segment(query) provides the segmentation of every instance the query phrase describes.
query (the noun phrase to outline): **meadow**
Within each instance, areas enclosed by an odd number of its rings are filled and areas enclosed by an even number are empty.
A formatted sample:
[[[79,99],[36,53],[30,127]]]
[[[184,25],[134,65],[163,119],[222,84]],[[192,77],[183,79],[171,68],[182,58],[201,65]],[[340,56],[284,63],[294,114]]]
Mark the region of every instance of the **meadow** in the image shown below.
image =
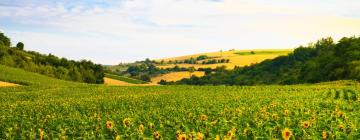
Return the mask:
[[[105,72],[105,77],[108,78],[109,78],[121,81],[132,84],[146,84],[147,82],[131,78],[123,76],[117,75],[106,73]]]
[[[360,115],[359,84],[351,81],[343,81],[306,85],[278,86],[169,86],[123,87],[78,83],[59,80],[13,68],[0,65],[0,81],[22,84],[22,86],[0,88],[0,139],[146,139],[273,139],[360,139]]]

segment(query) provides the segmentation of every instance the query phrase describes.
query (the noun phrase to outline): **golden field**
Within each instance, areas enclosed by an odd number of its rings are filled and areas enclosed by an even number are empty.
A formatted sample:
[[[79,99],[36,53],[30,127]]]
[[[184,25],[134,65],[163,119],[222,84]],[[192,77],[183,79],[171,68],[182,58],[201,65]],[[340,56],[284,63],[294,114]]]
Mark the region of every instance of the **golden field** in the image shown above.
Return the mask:
[[[196,68],[216,68],[216,67],[225,65],[228,69],[232,69],[236,66],[243,66],[250,65],[252,64],[261,62],[267,59],[272,59],[279,56],[284,55],[286,55],[292,51],[291,49],[284,49],[280,50],[233,50],[229,51],[205,53],[191,55],[176,57],[157,60],[159,61],[164,60],[165,62],[179,60],[183,60],[193,58],[195,58],[201,55],[207,55],[208,57],[212,57],[215,59],[230,59],[230,63],[208,64],[169,64],[159,65],[156,67],[163,68],[171,68],[177,65],[177,66],[182,67],[190,67],[192,66]],[[253,51],[256,52],[254,53],[256,54],[247,54],[241,55],[236,53],[249,52]]]
[[[157,85],[157,83],[141,84],[134,84],[118,80],[105,77],[104,78],[104,83],[105,85],[114,86],[150,86]]]
[[[151,79],[151,83],[156,84],[162,80],[162,79],[168,81],[176,81],[180,80],[184,78],[190,78],[190,72],[184,71],[182,72],[174,72],[170,73],[155,77]],[[196,71],[192,73],[191,76],[194,75],[200,77],[205,75],[206,74],[202,71]]]
[[[191,76],[190,76],[190,72],[186,72],[186,71],[184,72],[174,72],[158,76],[151,78],[151,82],[147,84],[134,84],[126,82],[119,80],[109,78],[105,77],[104,79],[104,83],[105,85],[114,86],[151,86],[158,85],[158,82],[162,81],[160,80],[172,81],[176,81],[180,80],[184,78],[188,78],[191,77],[193,75],[200,77],[205,75],[203,71],[196,71],[192,73],[191,72]]]
[[[15,84],[6,82],[0,81],[0,87],[5,87],[14,86],[18,86],[18,84]]]

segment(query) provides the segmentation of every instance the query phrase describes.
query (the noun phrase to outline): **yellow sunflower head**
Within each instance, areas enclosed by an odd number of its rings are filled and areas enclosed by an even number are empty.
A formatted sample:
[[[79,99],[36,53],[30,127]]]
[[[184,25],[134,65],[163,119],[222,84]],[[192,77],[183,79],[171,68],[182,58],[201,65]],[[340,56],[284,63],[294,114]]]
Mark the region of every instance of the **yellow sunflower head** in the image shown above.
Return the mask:
[[[220,140],[220,138],[221,140],[220,135],[216,135],[216,136],[215,140]]]
[[[42,129],[38,129],[39,131],[39,136],[40,138],[38,139],[42,140],[44,135],[44,131]]]
[[[304,121],[302,122],[302,126],[305,130],[306,129],[310,127],[310,122],[308,121]]]
[[[277,114],[273,114],[272,117],[273,120],[277,120],[278,117]]]
[[[290,111],[286,109],[285,111],[284,109],[284,115],[287,116],[288,116],[289,112]]]
[[[139,127],[139,131],[142,135],[144,130],[144,125],[142,124],[140,124]]]
[[[340,124],[338,127],[340,131],[343,131],[344,129],[345,128],[343,124]]]
[[[125,127],[129,127],[131,123],[131,119],[130,118],[126,118],[123,120],[123,124]]]
[[[228,136],[226,137],[230,139],[234,136],[234,132],[232,131],[228,131],[226,136]]]
[[[156,131],[155,133],[154,131],[153,137],[154,135],[154,139],[159,140],[161,137],[160,132]]]
[[[199,140],[203,140],[204,138],[204,134],[200,132],[198,132],[196,136],[196,139]]]
[[[282,136],[284,140],[289,140],[289,139],[292,135],[292,133],[290,129],[286,128],[282,130]]]
[[[115,124],[111,121],[107,121],[106,123],[106,127],[109,129],[113,129],[114,125]]]
[[[149,123],[148,126],[149,129],[153,129],[155,127],[153,123]]]
[[[203,114],[201,116],[200,114],[200,119],[201,121],[205,121],[209,118],[205,115]]]
[[[121,140],[121,138],[118,134],[115,139],[116,140]]]
[[[327,139],[327,133],[328,132],[324,131],[322,133],[322,139]]]
[[[177,136],[177,140],[186,140],[186,134],[180,134]]]

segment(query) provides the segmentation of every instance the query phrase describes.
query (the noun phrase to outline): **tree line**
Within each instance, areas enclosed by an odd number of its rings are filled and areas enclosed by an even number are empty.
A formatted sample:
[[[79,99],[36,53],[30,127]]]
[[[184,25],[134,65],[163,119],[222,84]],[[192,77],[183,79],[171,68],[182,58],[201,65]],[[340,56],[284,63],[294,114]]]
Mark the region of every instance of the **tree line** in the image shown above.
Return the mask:
[[[24,51],[24,43],[20,42],[14,47],[11,47],[11,43],[10,39],[4,33],[0,33],[0,64],[12,67],[20,68],[29,71],[42,74],[47,76],[65,80],[90,83],[97,83],[99,84],[104,82],[103,79],[104,76],[103,67],[100,65],[87,60],[83,60],[79,61],[69,60],[65,58],[60,58],[51,54],[46,55],[33,51]]]
[[[360,37],[345,37],[335,43],[332,38],[326,38],[319,40],[315,43],[311,43],[307,46],[301,46],[297,48],[291,53],[286,56],[280,56],[271,60],[266,60],[260,63],[242,67],[237,67],[232,70],[225,70],[208,73],[203,77],[198,77],[194,76],[188,79],[184,79],[177,82],[162,82],[162,84],[180,84],[203,85],[254,85],[277,84],[281,84],[286,85],[290,84],[313,83],[340,80],[356,80],[360,81]]]
[[[210,57],[206,55],[201,55],[195,58],[193,57],[187,59],[181,60],[170,60],[166,62],[164,61],[166,60],[161,60],[160,62],[156,62],[156,64],[210,64],[225,63],[229,63],[230,61],[230,59],[215,59],[214,57]]]

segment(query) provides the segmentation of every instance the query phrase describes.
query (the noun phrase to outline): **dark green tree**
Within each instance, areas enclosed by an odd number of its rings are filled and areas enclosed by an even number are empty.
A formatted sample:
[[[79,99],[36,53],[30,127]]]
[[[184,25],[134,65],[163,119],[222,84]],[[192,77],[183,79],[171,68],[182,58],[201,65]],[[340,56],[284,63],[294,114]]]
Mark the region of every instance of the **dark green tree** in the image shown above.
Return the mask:
[[[16,48],[20,49],[21,50],[25,49],[24,48],[24,44],[22,42],[18,42],[16,46]]]

